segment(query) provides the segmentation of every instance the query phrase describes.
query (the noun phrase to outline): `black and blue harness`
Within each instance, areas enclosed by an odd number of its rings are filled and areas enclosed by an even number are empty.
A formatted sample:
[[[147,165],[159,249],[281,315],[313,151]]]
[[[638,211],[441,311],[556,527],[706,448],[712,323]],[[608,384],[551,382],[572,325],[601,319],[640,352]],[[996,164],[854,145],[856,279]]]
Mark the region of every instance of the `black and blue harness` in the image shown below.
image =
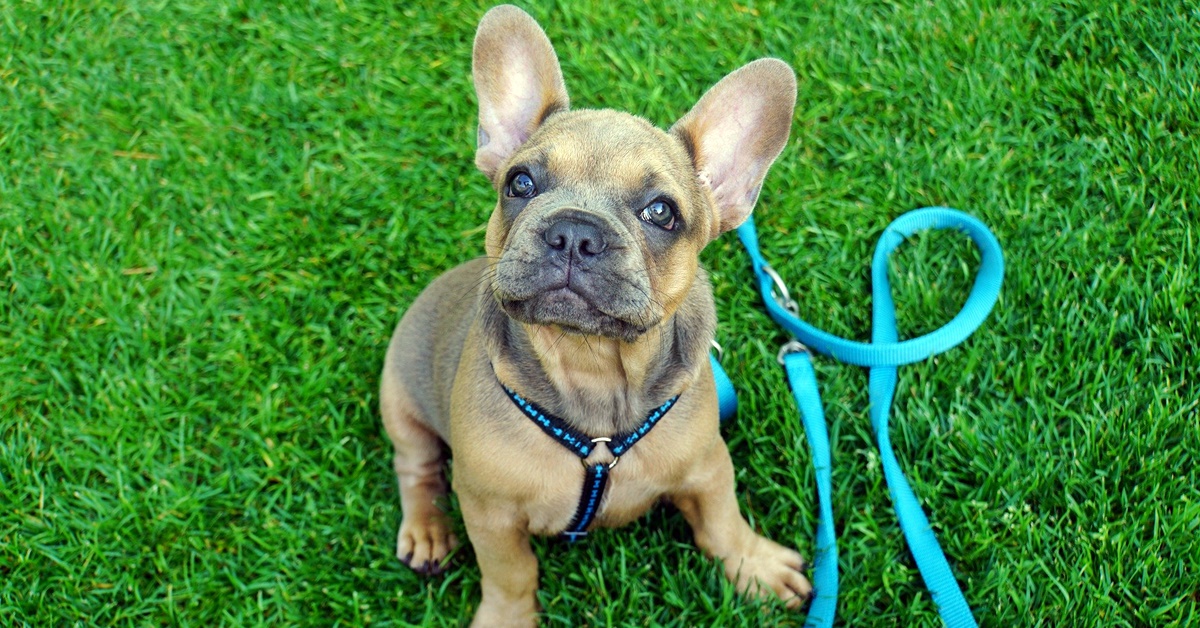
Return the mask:
[[[573,518],[562,536],[572,542],[586,536],[588,528],[598,513],[611,470],[625,453],[651,430],[675,404],[680,396],[676,395],[651,411],[639,426],[631,431],[609,437],[592,438],[573,428],[562,419],[521,396],[506,386],[502,387],[512,402],[535,424],[565,448],[578,456],[584,463],[586,471],[580,501]],[[605,443],[614,458],[611,462],[587,466],[586,461],[600,443]]]

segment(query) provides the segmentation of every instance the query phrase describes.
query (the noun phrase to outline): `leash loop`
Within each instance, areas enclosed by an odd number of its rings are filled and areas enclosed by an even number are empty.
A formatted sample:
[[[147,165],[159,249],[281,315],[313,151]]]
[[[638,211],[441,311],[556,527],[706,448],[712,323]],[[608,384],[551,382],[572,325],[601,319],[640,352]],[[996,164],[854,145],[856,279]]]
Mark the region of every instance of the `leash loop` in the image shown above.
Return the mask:
[[[772,318],[794,336],[776,355],[786,372],[801,415],[815,466],[819,505],[813,578],[815,595],[805,626],[820,627],[833,626],[838,586],[836,538],[831,507],[831,450],[815,375],[810,358],[814,351],[845,362],[869,368],[869,413],[881,454],[882,466],[896,514],[910,550],[945,625],[954,628],[973,628],[977,625],[933,531],[893,452],[888,431],[888,416],[895,391],[898,366],[920,361],[949,349],[966,339],[987,317],[998,298],[1003,278],[1003,257],[997,239],[982,222],[966,214],[946,207],[929,207],[905,213],[892,222],[881,235],[872,260],[872,333],[870,343],[848,340],[816,328],[798,317],[798,307],[781,279],[760,254],[753,216],[736,230],[751,259],[765,307]],[[900,342],[887,272],[888,255],[910,235],[924,229],[955,229],[969,236],[981,253],[980,268],[962,310],[943,326],[928,334]]]

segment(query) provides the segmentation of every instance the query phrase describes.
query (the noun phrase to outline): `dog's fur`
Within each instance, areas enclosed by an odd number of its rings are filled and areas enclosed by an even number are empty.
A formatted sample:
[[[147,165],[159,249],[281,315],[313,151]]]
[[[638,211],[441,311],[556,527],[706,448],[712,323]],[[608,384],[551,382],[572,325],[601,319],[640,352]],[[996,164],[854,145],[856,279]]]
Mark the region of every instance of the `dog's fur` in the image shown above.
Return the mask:
[[[502,383],[591,436],[607,436],[636,427],[650,410],[679,393],[678,405],[616,465],[594,527],[622,526],[664,498],[677,506],[693,529],[698,546],[719,559],[739,590],[777,595],[798,608],[811,592],[800,555],[754,533],[736,507],[733,464],[718,430],[717,400],[707,355],[716,324],[709,280],[698,264],[698,252],[713,239],[743,222],[751,211],[768,168],[786,143],[795,99],[795,75],[782,60],[757,60],[726,76],[666,133],[638,117],[611,110],[571,110],[557,56],[533,18],[513,6],[497,6],[483,17],[475,40],[473,72],[479,103],[479,135],[475,164],[491,181],[499,198],[486,229],[486,257],[461,265],[435,280],[411,306],[394,332],[382,374],[380,413],[393,444],[403,512],[396,554],[419,572],[437,572],[457,542],[437,501],[446,494],[444,442],[454,454],[454,486],[482,574],[482,601],[473,621],[476,626],[536,624],[537,565],[529,535],[562,533],[575,511],[585,475],[577,457],[543,433],[508,400]],[[674,226],[669,231],[645,219],[644,209],[661,198],[674,205]],[[530,199],[512,194],[512,178],[523,171],[538,189]],[[606,447],[598,447],[587,464],[613,460]]]

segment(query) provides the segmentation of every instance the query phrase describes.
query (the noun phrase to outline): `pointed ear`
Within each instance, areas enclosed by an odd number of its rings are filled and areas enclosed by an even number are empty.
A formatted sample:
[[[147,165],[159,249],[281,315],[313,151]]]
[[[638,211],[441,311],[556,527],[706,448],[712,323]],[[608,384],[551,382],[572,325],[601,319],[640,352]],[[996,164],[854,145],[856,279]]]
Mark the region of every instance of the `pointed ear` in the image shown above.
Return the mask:
[[[708,91],[689,112],[670,129],[688,148],[701,183],[709,188],[716,209],[719,228],[714,235],[736,228],[749,216],[755,204],[766,173],[787,142],[796,98],[796,80],[792,69],[780,59],[761,59],[746,65],[726,76]]]
[[[550,42],[535,20],[522,10],[512,5],[500,5],[488,11],[481,20],[475,37],[473,53],[473,79],[479,103],[479,119],[476,166],[491,178],[498,169],[551,113],[569,108],[569,101],[558,60]]]

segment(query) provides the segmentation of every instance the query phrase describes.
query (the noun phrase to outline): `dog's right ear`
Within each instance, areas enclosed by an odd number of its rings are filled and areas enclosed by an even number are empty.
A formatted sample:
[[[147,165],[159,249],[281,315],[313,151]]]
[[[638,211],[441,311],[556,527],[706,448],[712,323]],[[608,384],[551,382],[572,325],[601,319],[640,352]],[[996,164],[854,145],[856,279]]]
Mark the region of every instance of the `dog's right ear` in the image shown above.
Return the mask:
[[[481,19],[474,42],[473,57],[473,79],[479,103],[479,124],[475,164],[488,178],[493,178],[499,168],[551,113],[568,109],[569,101],[558,60],[549,39],[533,18],[516,6],[500,5],[488,11]]]

